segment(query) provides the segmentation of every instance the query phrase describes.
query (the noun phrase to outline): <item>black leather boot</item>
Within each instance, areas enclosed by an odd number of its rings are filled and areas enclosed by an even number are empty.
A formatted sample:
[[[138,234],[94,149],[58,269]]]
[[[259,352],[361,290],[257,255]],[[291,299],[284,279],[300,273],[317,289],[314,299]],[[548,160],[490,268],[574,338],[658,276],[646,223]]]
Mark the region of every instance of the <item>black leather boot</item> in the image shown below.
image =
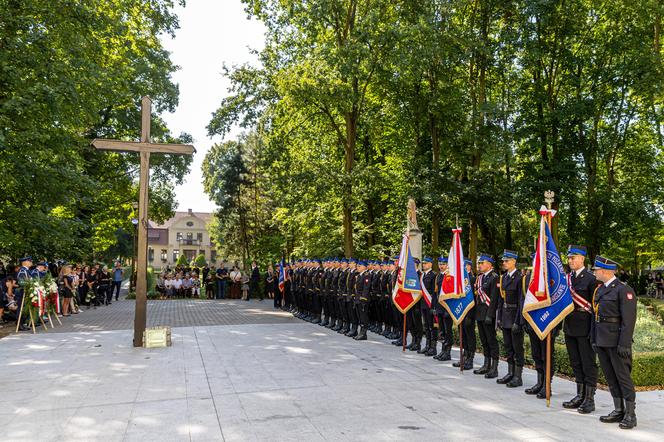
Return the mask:
[[[635,413],[635,401],[625,401],[625,411],[623,420],[619,423],[619,428],[624,429],[631,429],[637,426],[637,419]]]
[[[447,361],[451,360],[451,345],[448,343],[444,343],[443,347],[442,356],[441,355],[440,361]]]
[[[510,388],[512,388],[519,387],[523,385],[522,379],[522,375],[523,367],[517,366],[515,366],[513,375],[509,382],[507,382],[506,386]]]
[[[492,358],[490,364],[490,366],[488,372],[484,375],[486,379],[497,378],[498,376],[498,362],[499,362],[498,358]]]
[[[425,346],[417,351],[418,354],[425,354],[429,351],[431,343],[430,336],[431,335],[427,332],[424,333],[426,333],[425,342]]]
[[[464,370],[469,370],[473,369],[474,357],[474,355],[468,355],[464,360]]]
[[[436,334],[432,331],[431,335],[432,335],[430,346],[428,350],[425,355],[428,356],[436,356],[437,352],[437,343]]]
[[[366,326],[362,326],[359,333],[359,334],[352,339],[359,341],[363,340],[367,340],[367,328]]]
[[[348,332],[349,330],[349,324],[347,321],[343,321],[342,329],[338,330],[338,333],[344,334]]]
[[[578,407],[577,411],[582,414],[586,414],[590,413],[595,410],[595,404],[594,399],[596,388],[592,386],[586,385],[585,388],[585,394],[584,399],[580,406]]]
[[[358,335],[358,324],[354,323],[352,326],[351,330],[345,335],[352,338]]]
[[[515,368],[514,364],[508,364],[508,373],[504,376],[495,381],[499,384],[507,384],[512,378],[514,374],[514,370]]]
[[[328,316],[325,316],[323,321],[322,321],[318,324],[323,327],[328,325],[330,320]]]
[[[534,395],[538,393],[542,387],[542,385],[544,381],[544,377],[542,371],[537,370],[537,383],[533,386],[525,390],[525,393],[529,395]]]
[[[321,315],[315,315],[312,321],[313,324],[320,324],[321,322]]]
[[[584,400],[585,394],[585,385],[582,383],[577,383],[577,393],[575,397],[568,401],[563,402],[562,406],[567,409],[575,409],[579,407]]]
[[[409,349],[411,351],[415,351],[419,352],[421,349],[421,341],[422,337],[420,336],[416,338],[415,337]]]
[[[539,399],[546,399],[546,382],[543,382],[543,384],[539,391],[537,393],[536,397]],[[552,382],[551,383],[552,385]]]
[[[479,368],[474,370],[473,373],[478,375],[482,375],[486,374],[489,370],[489,358],[486,356],[484,356],[484,360],[483,365]]]
[[[612,423],[621,422],[625,415],[625,407],[622,398],[617,398],[613,397],[614,405],[614,410],[606,416],[601,416],[600,421],[604,423]]]

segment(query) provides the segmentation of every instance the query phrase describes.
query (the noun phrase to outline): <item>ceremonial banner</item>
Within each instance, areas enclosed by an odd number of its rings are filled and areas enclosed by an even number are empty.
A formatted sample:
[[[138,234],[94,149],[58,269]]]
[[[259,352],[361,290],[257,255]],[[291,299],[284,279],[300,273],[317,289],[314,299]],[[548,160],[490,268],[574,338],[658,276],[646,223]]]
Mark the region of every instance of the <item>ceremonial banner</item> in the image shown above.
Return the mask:
[[[452,229],[453,235],[452,244],[448,258],[448,272],[444,277],[440,289],[438,299],[439,303],[446,309],[452,318],[455,326],[457,326],[461,323],[468,312],[474,305],[474,298],[472,288],[469,282],[469,276],[464,263],[464,257],[460,239],[461,228]]]
[[[392,294],[392,300],[399,311],[404,314],[418,302],[422,295],[422,289],[416,266],[412,256],[410,252],[408,236],[404,235],[400,254],[397,272],[397,281]]]
[[[285,269],[285,262],[283,257],[280,264],[280,267],[278,283],[279,290],[283,293],[285,289],[285,283],[288,277],[286,272]]]
[[[540,339],[544,339],[574,308],[573,301],[567,277],[564,271],[561,259],[553,240],[547,220],[548,215],[554,216],[555,212],[542,207],[540,210],[541,220],[535,256],[533,260],[533,267],[531,280],[525,295],[523,310],[523,316],[529,323]]]

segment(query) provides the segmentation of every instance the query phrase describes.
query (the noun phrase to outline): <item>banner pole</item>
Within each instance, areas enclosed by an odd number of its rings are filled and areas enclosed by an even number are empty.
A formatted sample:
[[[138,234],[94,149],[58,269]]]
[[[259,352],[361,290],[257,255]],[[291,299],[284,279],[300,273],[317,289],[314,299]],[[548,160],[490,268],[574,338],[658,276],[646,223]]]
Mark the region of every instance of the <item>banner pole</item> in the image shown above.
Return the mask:
[[[460,348],[460,371],[463,372],[464,368],[464,361],[463,340],[463,320],[458,326],[459,330]]]
[[[546,346],[547,355],[546,356],[546,401],[547,407],[550,407],[551,385],[551,344],[552,346],[551,339],[551,332],[547,336],[546,341],[547,345]]]
[[[407,329],[406,328],[406,313],[404,313],[403,316],[403,325],[402,344],[402,351],[405,352],[406,348]]]

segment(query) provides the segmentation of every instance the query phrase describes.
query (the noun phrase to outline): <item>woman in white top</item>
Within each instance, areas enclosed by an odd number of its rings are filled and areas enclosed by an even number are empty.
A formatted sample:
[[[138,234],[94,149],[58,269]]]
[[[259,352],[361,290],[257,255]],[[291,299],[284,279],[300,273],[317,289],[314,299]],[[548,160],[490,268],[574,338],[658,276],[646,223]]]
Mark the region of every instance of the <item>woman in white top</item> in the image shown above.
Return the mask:
[[[241,272],[237,266],[233,266],[231,273],[230,271],[231,289],[231,299],[240,299],[240,293],[242,276]]]
[[[170,275],[166,275],[164,282],[164,288],[166,297],[172,297],[173,295],[173,280],[172,280]]]

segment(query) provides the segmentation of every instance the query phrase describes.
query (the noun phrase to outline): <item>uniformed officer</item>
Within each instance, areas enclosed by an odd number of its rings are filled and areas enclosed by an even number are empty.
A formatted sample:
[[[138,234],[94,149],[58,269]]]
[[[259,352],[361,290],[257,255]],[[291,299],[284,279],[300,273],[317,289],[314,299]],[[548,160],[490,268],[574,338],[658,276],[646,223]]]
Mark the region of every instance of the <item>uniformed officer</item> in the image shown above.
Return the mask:
[[[357,266],[358,262],[356,259],[352,259],[349,266],[350,267],[350,271],[347,277],[347,286],[346,290],[348,294],[346,305],[349,319],[349,329],[344,334],[349,337],[353,337],[357,336],[359,319],[357,309],[355,303],[355,286],[358,273]]]
[[[347,312],[345,302],[347,296],[346,289],[346,282],[348,270],[348,259],[342,258],[340,262],[337,279],[336,278],[337,290],[337,304],[338,316],[336,325],[331,329],[334,331],[341,332],[345,327],[347,323]]]
[[[438,259],[439,270],[435,283],[435,311],[437,316],[438,330],[442,346],[441,351],[433,358],[442,361],[446,361],[451,360],[451,349],[453,345],[453,336],[452,331],[453,321],[449,314],[445,309],[438,301],[438,297],[442,286],[445,280],[449,276],[448,267],[448,258],[444,256],[440,256]]]
[[[615,276],[618,264],[611,260],[597,255],[593,268],[596,278],[602,283],[596,290],[593,297],[593,307],[594,313],[591,328],[591,342],[598,355],[601,368],[604,374],[614,401],[614,409],[609,415],[600,417],[600,421],[607,423],[620,422],[619,427],[623,429],[631,429],[637,425],[637,419],[635,413],[635,389],[631,378],[632,360],[632,345],[637,311],[635,291],[629,286],[618,280]]]
[[[382,334],[381,318],[379,304],[382,297],[381,292],[382,272],[380,268],[380,262],[376,260],[371,260],[371,285],[370,290],[369,313],[369,330],[375,333]]]
[[[496,335],[496,310],[499,296],[498,283],[498,276],[493,268],[495,261],[493,257],[486,253],[481,253],[478,259],[478,267],[480,272],[476,281],[475,287],[476,319],[484,356],[484,362],[482,367],[473,371],[474,374],[483,375],[487,378],[496,378],[498,374],[499,347]]]
[[[476,348],[475,315],[475,306],[473,306],[467,313],[462,322],[463,328],[464,366],[464,370],[469,370],[473,368],[473,365]],[[469,279],[468,283],[472,289],[474,288],[476,279],[473,273],[472,264],[471,260],[465,258],[464,262]],[[455,367],[460,367],[460,361],[457,361],[452,364]]]
[[[419,354],[423,354],[427,356],[436,356],[437,329],[434,328],[434,312],[435,306],[432,301],[430,306],[426,300],[422,299],[420,305],[425,341],[425,346],[416,352]],[[422,264],[422,270],[420,278],[422,290],[427,292],[432,299],[435,292],[435,283],[436,275],[432,270],[433,259],[428,256],[424,256]]]
[[[332,302],[332,296],[331,283],[333,262],[330,258],[323,261],[323,271],[320,284],[321,286],[321,295],[322,303],[323,319],[319,325],[324,327],[329,325],[334,315],[331,302]]]
[[[421,348],[421,341],[423,333],[421,310],[420,304],[426,302],[421,299],[413,305],[407,313],[407,326],[412,338],[411,343],[406,348],[411,351],[419,351]],[[420,261],[418,258],[413,258],[415,265],[419,268]],[[420,277],[421,273],[418,269],[418,277]]]
[[[565,342],[571,366],[573,370],[577,387],[577,393],[575,397],[563,403],[563,407],[571,409],[577,408],[579,413],[586,414],[595,410],[594,398],[598,376],[598,371],[595,352],[592,348],[590,340],[590,330],[592,318],[592,296],[597,284],[595,276],[587,270],[584,263],[587,252],[585,246],[569,245],[567,254],[570,271],[569,277],[570,289],[574,303],[574,310],[564,320],[564,329]]]
[[[523,333],[523,321],[522,312],[523,299],[521,279],[522,275],[516,268],[516,262],[519,255],[514,251],[505,249],[501,258],[504,273],[499,278],[500,296],[497,307],[497,325],[502,330],[504,350],[507,355],[508,373],[501,378],[497,379],[497,384],[504,384],[508,387],[517,387],[522,385],[522,371],[525,360],[524,356]]]
[[[369,309],[372,275],[367,269],[367,262],[362,260],[357,263],[358,272],[355,279],[354,301],[359,318],[360,326],[361,324],[360,330],[354,338],[356,340],[367,340],[367,332],[369,325]]]
[[[23,286],[32,278],[32,256],[26,256],[19,259],[20,267],[17,273],[17,279],[18,287],[14,291],[14,298],[19,308],[21,308],[24,295],[25,295]],[[19,330],[27,330],[28,328],[25,324],[29,322],[29,316],[24,314],[21,318],[21,323],[19,326]]]
[[[393,256],[390,267],[390,283],[389,287],[390,299],[390,306],[392,310],[394,327],[394,330],[390,338],[394,340],[390,344],[397,346],[403,346],[403,335],[402,335],[404,315],[398,310],[391,297],[397,284],[398,270],[399,256]]]
[[[393,323],[393,317],[391,308],[390,287],[389,289],[391,276],[390,269],[390,263],[387,259],[381,262],[381,290],[380,288],[381,298],[380,305],[383,328],[382,336],[388,339],[393,339],[392,335]]]

